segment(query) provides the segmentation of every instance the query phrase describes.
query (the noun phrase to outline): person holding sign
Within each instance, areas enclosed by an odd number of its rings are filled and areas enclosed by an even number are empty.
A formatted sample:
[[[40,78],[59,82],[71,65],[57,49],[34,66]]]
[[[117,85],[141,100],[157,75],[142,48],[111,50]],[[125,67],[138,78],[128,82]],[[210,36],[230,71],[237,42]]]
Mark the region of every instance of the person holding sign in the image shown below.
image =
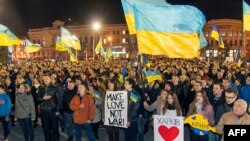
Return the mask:
[[[107,133],[108,135],[109,141],[119,141],[119,127],[111,126],[106,126]],[[120,90],[118,88],[118,81],[117,81],[114,79],[110,79],[108,82],[108,91],[116,91]],[[105,115],[104,113],[103,116]]]
[[[166,100],[167,101],[162,109],[162,114],[166,116],[173,116],[171,117],[181,116],[181,107],[179,103],[178,98],[175,93],[171,92],[169,92],[167,97]]]
[[[190,107],[187,116],[188,118],[191,115],[196,114],[200,114],[202,115],[208,120],[209,124],[209,125],[213,126],[214,124],[214,113],[212,105],[210,104],[207,96],[205,92],[204,91],[200,91],[196,93],[196,97],[194,101],[190,104]],[[190,140],[193,141],[208,141],[209,139],[209,138],[208,134],[202,135],[195,132],[194,128],[191,128],[190,135]]]
[[[162,90],[159,97],[158,98],[153,104],[149,105],[148,104],[145,100],[144,103],[144,107],[147,111],[151,112],[155,110],[158,112],[155,114],[160,115],[162,115],[162,110],[165,104],[166,104],[166,100],[168,95],[168,92],[164,90]]]
[[[125,139],[125,141],[137,141],[138,127],[137,119],[138,119],[139,114],[139,110],[141,101],[141,97],[140,96],[133,88],[134,88],[136,83],[134,79],[129,77],[125,80],[125,84],[124,85],[127,92],[128,90],[128,118],[127,129],[124,129]]]
[[[90,124],[93,120],[95,115],[95,109],[94,100],[92,96],[87,93],[87,88],[84,84],[80,84],[78,87],[78,94],[74,96],[71,102],[70,103],[70,107],[74,113],[74,120],[76,131],[76,141],[81,141],[81,137],[82,129],[84,129],[85,130],[88,137],[89,141],[95,141],[95,137],[94,136],[93,131]]]

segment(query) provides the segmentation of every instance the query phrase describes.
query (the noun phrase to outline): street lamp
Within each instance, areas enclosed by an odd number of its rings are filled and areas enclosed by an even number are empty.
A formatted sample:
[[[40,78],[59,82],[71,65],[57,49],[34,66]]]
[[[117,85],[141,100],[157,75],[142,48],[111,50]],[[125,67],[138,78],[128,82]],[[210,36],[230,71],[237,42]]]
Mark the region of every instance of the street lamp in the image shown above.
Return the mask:
[[[110,42],[111,48],[112,46],[112,37],[108,37],[108,41]]]
[[[98,31],[101,27],[100,23],[97,22],[93,24],[93,31],[94,29],[93,34],[93,50],[92,48],[93,52],[93,60],[95,60],[95,44],[94,31]]]

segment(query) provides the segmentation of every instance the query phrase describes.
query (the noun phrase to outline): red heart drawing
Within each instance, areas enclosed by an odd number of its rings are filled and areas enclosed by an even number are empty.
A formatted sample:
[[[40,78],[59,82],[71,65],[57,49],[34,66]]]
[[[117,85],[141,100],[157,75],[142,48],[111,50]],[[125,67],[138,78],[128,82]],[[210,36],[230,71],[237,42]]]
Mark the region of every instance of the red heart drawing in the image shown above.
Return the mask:
[[[161,136],[164,140],[165,141],[172,141],[178,136],[180,131],[179,130],[176,126],[172,126],[171,128],[166,127],[168,126],[162,125],[160,127],[159,125],[158,131]]]

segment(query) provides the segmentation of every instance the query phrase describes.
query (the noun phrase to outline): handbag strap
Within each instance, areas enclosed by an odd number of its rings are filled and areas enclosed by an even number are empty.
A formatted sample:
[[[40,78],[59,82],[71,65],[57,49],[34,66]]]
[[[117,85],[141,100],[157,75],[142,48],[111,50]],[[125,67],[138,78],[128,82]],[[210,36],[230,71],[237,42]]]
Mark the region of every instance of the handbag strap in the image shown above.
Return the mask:
[[[29,115],[31,113],[27,111],[24,107],[19,98],[18,101],[22,109]]]

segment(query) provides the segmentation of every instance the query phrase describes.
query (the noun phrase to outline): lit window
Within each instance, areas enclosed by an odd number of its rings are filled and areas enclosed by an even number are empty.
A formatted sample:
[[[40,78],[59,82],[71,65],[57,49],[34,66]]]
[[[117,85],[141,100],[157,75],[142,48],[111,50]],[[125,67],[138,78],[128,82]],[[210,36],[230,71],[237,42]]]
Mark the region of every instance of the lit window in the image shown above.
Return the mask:
[[[122,40],[123,45],[124,44],[126,43],[126,39],[124,37]]]
[[[209,57],[211,55],[208,53],[206,53],[206,57]]]
[[[106,44],[106,39],[103,40],[104,44]]]
[[[123,29],[122,34],[125,35],[126,33],[125,29],[124,31]]]
[[[223,33],[220,35],[225,36],[226,36],[226,33]]]

